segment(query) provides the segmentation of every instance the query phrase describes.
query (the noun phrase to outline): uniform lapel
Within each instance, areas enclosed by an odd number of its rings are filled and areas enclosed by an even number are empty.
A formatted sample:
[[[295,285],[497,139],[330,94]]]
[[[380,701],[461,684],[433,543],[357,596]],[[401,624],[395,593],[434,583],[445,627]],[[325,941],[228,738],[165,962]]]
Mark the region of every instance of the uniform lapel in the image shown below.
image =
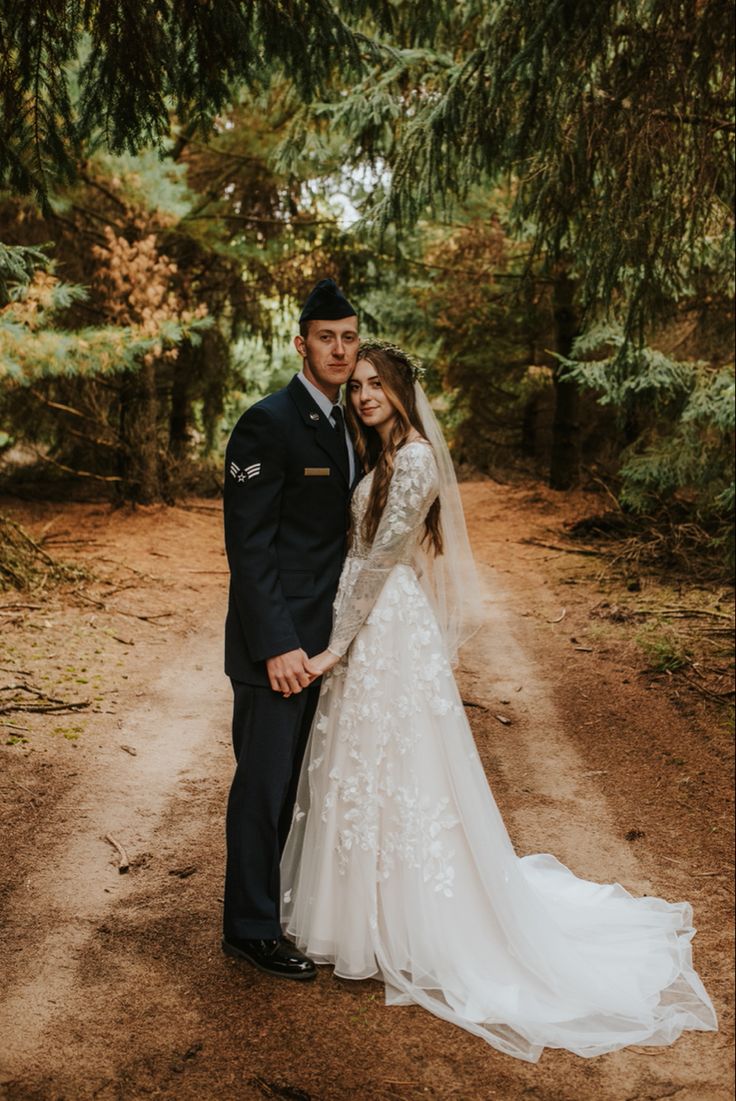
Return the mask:
[[[331,458],[347,484],[349,485],[349,471],[347,451],[346,447],[336,431],[314,401],[296,375],[289,384],[287,389],[306,425],[310,427],[315,433],[315,441]]]

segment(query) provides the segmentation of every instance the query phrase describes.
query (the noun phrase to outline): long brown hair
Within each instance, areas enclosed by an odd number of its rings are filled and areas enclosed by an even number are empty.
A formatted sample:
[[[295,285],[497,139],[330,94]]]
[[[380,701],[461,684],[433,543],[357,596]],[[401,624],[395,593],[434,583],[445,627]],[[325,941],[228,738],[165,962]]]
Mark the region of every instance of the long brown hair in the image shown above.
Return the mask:
[[[387,443],[384,447],[376,430],[363,424],[356,412],[348,391],[346,406],[346,420],[353,438],[357,458],[366,473],[373,469],[373,477],[363,524],[362,535],[368,544],[374,539],[386,504],[396,453],[407,441],[413,430],[426,439],[425,430],[416,407],[414,384],[417,367],[408,355],[392,345],[369,341],[360,345],[357,360],[368,360],[374,367],[384,393],[394,408],[396,415],[393,421]],[[443,544],[440,517],[440,501],[437,497],[426,515],[422,542],[436,555],[442,554]]]

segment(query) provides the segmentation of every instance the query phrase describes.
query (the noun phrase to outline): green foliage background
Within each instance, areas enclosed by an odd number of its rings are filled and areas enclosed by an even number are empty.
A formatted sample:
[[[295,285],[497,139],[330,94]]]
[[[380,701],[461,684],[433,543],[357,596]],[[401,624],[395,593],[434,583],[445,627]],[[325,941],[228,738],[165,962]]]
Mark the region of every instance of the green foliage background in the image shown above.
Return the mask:
[[[698,528],[704,553],[732,559],[733,455],[733,18],[726,0],[620,0],[603,6],[588,0],[468,0],[464,3],[338,2],[117,3],[43,2],[0,6],[0,38],[6,47],[0,86],[0,447],[6,484],[29,478],[39,462],[46,488],[56,479],[137,500],[170,499],[193,488],[215,490],[222,444],[234,419],[248,403],[284,382],[299,364],[290,348],[299,303],[315,280],[332,274],[360,307],[362,329],[405,342],[427,359],[428,378],[459,461],[481,470],[545,474],[556,489],[570,488],[592,474],[609,482],[626,514]],[[148,279],[160,292],[153,319],[139,291]],[[140,274],[146,247],[157,276]]]

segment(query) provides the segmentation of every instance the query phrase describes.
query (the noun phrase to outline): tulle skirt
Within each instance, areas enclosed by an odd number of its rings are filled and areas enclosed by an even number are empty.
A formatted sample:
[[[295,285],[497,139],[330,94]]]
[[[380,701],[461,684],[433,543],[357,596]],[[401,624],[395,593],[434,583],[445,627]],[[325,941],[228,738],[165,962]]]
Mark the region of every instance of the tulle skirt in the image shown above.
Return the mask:
[[[714,1030],[717,1026],[711,1001],[691,962],[692,912],[689,903],[633,896],[620,885],[583,881],[548,853],[517,857],[488,785],[429,602],[412,568],[395,566],[348,656],[324,681],[301,776],[294,818],[282,863],[284,929],[316,962],[332,964],[340,977],[383,979],[390,1004],[415,1003],[488,1041],[496,1050],[535,1062],[545,1047],[564,1048],[587,1058],[631,1044],[670,1045],[685,1029]],[[349,599],[349,566],[337,598]]]

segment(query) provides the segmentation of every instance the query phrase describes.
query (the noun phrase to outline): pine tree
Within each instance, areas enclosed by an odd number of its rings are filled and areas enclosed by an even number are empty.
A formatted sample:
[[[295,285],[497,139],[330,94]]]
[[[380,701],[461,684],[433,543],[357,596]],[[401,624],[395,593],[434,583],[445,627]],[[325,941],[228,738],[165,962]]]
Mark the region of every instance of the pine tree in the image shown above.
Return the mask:
[[[730,565],[734,563],[734,534],[731,520],[736,494],[734,456],[736,421],[736,389],[732,364],[677,359],[657,348],[628,346],[621,328],[604,324],[595,327],[574,343],[570,359],[561,359],[564,374],[597,394],[600,403],[614,408],[620,421],[636,425],[630,444],[621,454],[621,503],[636,512],[654,514],[676,502],[688,502],[695,518],[715,531],[717,540],[725,547]]]
[[[457,5],[433,4],[431,14],[417,13],[414,39],[399,44],[425,47],[403,50],[390,71],[384,66],[317,113],[326,125],[343,124],[360,155],[391,168],[389,193],[380,195],[373,213],[382,225],[413,226],[432,209],[448,210],[475,186],[507,181],[514,193],[513,227],[529,244],[527,272],[553,279],[556,285],[557,352],[568,357],[573,340],[600,314],[619,317],[628,342],[642,342],[646,330],[699,280],[708,251],[709,293],[722,294],[730,284],[733,221],[734,31],[731,5],[722,0],[619,0],[604,5],[591,0],[495,0]],[[578,386],[558,371],[554,374],[558,408],[550,482],[561,489],[575,481],[578,461]]]
[[[472,44],[457,52],[442,87],[418,102],[402,128],[384,217],[415,218],[429,201],[464,193],[471,184],[507,173],[514,177],[516,222],[532,229],[532,259],[542,255],[552,268],[564,259],[576,284],[582,310],[627,301],[629,330],[655,316],[660,307],[686,291],[693,272],[700,270],[702,240],[727,241],[733,224],[734,32],[732,7],[723,0],[621,0],[603,5],[592,0],[531,0],[523,5],[500,0],[495,3],[457,7],[458,31],[473,32]],[[729,269],[729,253],[724,251],[719,268],[722,278]]]
[[[73,178],[82,146],[92,140],[116,152],[132,152],[168,138],[172,112],[185,133],[209,131],[213,117],[230,102],[233,86],[261,87],[273,71],[286,72],[304,100],[325,88],[336,70],[343,74],[360,72],[366,56],[378,56],[378,46],[344,22],[338,5],[322,0],[305,0],[288,4],[275,0],[75,0],[1,0],[0,13],[0,184],[22,193],[32,191],[45,199],[55,181]],[[349,17],[372,7],[382,21],[389,17],[389,4],[360,4],[354,0],[342,6]]]
[[[56,268],[66,284],[86,285],[89,295],[56,302],[63,312],[46,311],[42,325],[15,327],[13,340],[0,338],[0,357],[15,364],[22,358],[29,377],[24,381],[15,367],[0,382],[0,427],[39,444],[40,453],[67,467],[113,480],[122,495],[140,500],[171,499],[191,484],[215,486],[206,462],[221,442],[223,412],[245,388],[240,341],[259,337],[268,348],[278,322],[278,304],[302,299],[316,279],[328,272],[348,287],[356,287],[371,254],[340,230],[316,179],[308,186],[273,169],[279,122],[293,110],[294,95],[281,88],[255,102],[248,97],[228,109],[207,142],[194,137],[170,139],[165,157],[150,149],[136,155],[99,152],[80,163],[76,181],[54,192],[45,213],[26,200],[0,197],[0,236],[24,244],[17,264],[35,243],[53,239]],[[66,351],[67,370],[53,357]]]

